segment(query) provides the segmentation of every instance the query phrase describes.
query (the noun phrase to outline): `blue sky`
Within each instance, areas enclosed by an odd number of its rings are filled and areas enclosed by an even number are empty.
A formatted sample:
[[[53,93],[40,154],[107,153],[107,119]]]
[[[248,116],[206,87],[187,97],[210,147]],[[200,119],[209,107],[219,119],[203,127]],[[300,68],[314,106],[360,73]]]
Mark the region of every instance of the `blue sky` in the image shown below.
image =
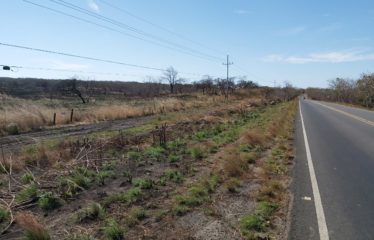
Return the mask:
[[[244,76],[263,85],[281,84],[286,80],[299,87],[316,86],[323,87],[327,86],[327,80],[339,77],[357,78],[363,73],[374,72],[374,1],[365,0],[347,1],[265,0],[261,1],[247,0],[109,0],[64,0],[87,10],[115,20],[142,31],[146,36],[135,33],[57,4],[49,0],[28,0],[113,28],[123,33],[118,33],[37,7],[21,0],[3,0],[0,10],[0,42],[58,51],[164,69],[171,65],[181,72],[180,76],[192,81],[200,79],[200,75],[207,74],[218,77],[225,77],[226,70],[222,63],[227,52],[234,63],[230,73],[235,76]],[[17,69],[13,72],[1,71],[0,76],[54,78],[69,78],[76,74],[83,79],[135,81],[144,81],[146,76],[160,77],[161,72],[42,53],[0,46],[0,64],[42,68],[59,69],[63,71],[51,71],[31,69]],[[174,48],[178,45],[195,51],[192,55],[153,44],[148,41],[157,41],[162,38],[162,45],[172,43]],[[207,59],[195,56],[197,52],[216,57]],[[105,2],[116,6],[127,11],[127,13],[110,7]],[[148,39],[143,41],[125,34],[129,34]],[[140,17],[152,23],[153,25],[132,16]]]

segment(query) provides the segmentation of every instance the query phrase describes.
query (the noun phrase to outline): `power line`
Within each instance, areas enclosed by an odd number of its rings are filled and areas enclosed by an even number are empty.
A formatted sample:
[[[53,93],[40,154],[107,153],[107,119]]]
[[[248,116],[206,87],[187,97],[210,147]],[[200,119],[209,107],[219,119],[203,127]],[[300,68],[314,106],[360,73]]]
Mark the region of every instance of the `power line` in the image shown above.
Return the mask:
[[[14,68],[19,69],[38,70],[43,71],[47,71],[66,72],[76,73],[87,74],[108,75],[121,76],[141,76],[145,77],[145,75],[130,74],[120,73],[104,72],[88,71],[78,70],[60,69],[54,68],[36,67],[23,66],[15,65],[1,65],[0,63],[0,67],[9,67],[10,69]]]
[[[179,37],[179,38],[189,42],[193,43],[202,47],[213,51],[221,54],[225,54],[224,52],[214,49],[206,45],[186,37],[181,34],[164,27],[160,25],[154,23],[144,18],[134,14],[126,10],[125,10],[103,0],[97,0],[108,6],[116,10],[132,17],[136,19],[146,23],[152,26],[162,30],[175,36]]]
[[[148,33],[137,28],[131,26],[122,22],[109,18],[97,13],[94,13],[85,9],[75,5],[67,2],[63,0],[50,0],[50,1],[68,8],[85,14],[90,16],[110,23],[122,28],[132,31],[136,33],[156,40],[183,49],[206,57],[214,59],[221,60],[221,58],[207,54],[201,52],[181,45],[161,38],[157,36]]]
[[[104,25],[85,19],[66,13],[49,7],[32,2],[27,0],[22,0],[25,2],[48,10],[59,14],[73,18],[80,21],[94,25],[104,29],[112,31],[118,33],[147,42],[156,45],[166,48],[183,53],[189,55],[211,61],[210,59],[207,59],[200,56],[197,56],[179,49],[168,46],[146,39],[126,33]]]
[[[59,55],[76,58],[83,59],[100,62],[103,62],[111,64],[122,65],[124,66],[138,68],[152,70],[164,72],[167,69],[153,67],[145,66],[141,65],[133,64],[117,61],[98,58],[92,57],[83,56],[81,55],[68,53],[49,50],[18,45],[5,43],[0,42],[0,46],[4,46],[9,47],[21,49],[32,51],[41,52],[51,54]],[[198,76],[202,76],[203,74],[192,73],[188,72],[179,72],[182,74]]]
[[[80,21],[108,30],[128,36],[136,39],[156,45],[165,48],[185,54],[203,59],[205,60],[212,61],[212,60],[202,56],[191,53],[183,49],[179,48],[177,48],[166,45],[147,39],[127,33],[98,23],[67,13],[47,6],[32,2],[28,0],[22,0],[25,2],[32,5],[51,11]]]

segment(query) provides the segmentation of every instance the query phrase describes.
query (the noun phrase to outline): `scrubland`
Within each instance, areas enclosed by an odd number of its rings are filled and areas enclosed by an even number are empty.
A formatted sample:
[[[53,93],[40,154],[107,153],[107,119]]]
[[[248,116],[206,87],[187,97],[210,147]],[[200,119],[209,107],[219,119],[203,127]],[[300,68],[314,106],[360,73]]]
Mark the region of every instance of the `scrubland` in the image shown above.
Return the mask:
[[[23,237],[27,239],[186,239],[285,239],[289,200],[288,186],[290,178],[289,172],[293,162],[293,124],[297,101],[271,102],[256,91],[233,94],[226,102],[223,97],[193,94],[189,96],[134,101],[123,104],[117,103],[102,103],[79,110],[73,123],[85,123],[154,114],[155,118],[131,129],[117,131],[109,133],[100,132],[82,137],[71,137],[29,145],[13,151],[2,149],[0,172],[0,236],[6,239]],[[7,109],[7,123],[15,122],[22,132],[49,124],[51,112],[69,112],[69,108],[60,103],[52,107],[44,102],[36,101],[29,106],[21,100],[8,99],[2,110]],[[69,124],[62,117],[57,124]]]

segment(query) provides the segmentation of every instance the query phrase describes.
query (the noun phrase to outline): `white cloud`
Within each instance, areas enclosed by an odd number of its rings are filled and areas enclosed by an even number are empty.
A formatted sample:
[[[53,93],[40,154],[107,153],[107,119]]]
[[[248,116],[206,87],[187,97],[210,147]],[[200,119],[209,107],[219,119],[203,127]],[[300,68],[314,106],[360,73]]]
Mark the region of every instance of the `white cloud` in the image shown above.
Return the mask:
[[[233,11],[235,12],[233,13],[240,15],[245,15],[251,13],[247,10],[243,9],[238,9]]]
[[[87,2],[90,9],[96,12],[99,12],[100,10],[99,6],[97,4],[94,0],[88,0]]]
[[[362,50],[344,50],[342,51],[335,51],[319,53],[312,53],[305,56],[285,56],[273,54],[271,55],[265,56],[262,60],[266,62],[283,62],[295,64],[318,63],[342,63],[346,62],[369,61],[374,61],[374,52],[370,52]]]

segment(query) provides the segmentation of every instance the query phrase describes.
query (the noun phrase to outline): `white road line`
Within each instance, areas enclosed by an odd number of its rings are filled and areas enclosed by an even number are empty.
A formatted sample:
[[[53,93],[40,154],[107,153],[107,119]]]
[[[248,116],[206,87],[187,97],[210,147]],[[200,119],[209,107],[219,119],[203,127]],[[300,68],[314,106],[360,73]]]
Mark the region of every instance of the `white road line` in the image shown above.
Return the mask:
[[[319,105],[329,109],[345,115],[349,117],[353,118],[357,120],[372,126],[374,126],[374,122],[371,121],[354,115],[341,110],[335,108],[330,106],[328,106],[319,102],[313,101],[315,103]]]
[[[307,136],[304,123],[301,107],[301,102],[299,102],[299,106],[302,125],[304,139],[306,151],[308,165],[311,181],[313,194],[317,218],[320,240],[329,240],[328,230],[327,227],[326,223],[325,216],[321,200],[321,198],[317,181],[314,168],[310,150]]]

